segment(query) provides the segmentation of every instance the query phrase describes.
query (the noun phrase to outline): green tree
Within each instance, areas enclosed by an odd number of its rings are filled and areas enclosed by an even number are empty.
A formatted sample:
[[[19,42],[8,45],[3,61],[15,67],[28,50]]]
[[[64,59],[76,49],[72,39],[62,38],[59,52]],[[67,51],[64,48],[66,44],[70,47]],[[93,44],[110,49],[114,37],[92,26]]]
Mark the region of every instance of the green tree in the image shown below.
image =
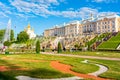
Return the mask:
[[[14,39],[14,32],[15,31],[11,30],[10,37],[10,41],[13,41]]]
[[[58,53],[61,53],[62,51],[62,46],[60,42],[58,44]]]
[[[5,46],[9,47],[11,44],[11,42],[7,41],[5,41],[4,43],[4,47]]]
[[[0,30],[0,40],[1,42],[4,36],[5,30]]]
[[[17,36],[17,41],[20,42],[25,42],[29,39],[29,35],[24,31],[20,32]]]
[[[40,42],[39,39],[36,43],[36,53],[40,53]]]
[[[1,30],[0,31],[0,41],[2,41],[3,37],[4,39],[5,29]],[[10,40],[13,41],[14,39],[14,31],[12,29],[10,35]]]

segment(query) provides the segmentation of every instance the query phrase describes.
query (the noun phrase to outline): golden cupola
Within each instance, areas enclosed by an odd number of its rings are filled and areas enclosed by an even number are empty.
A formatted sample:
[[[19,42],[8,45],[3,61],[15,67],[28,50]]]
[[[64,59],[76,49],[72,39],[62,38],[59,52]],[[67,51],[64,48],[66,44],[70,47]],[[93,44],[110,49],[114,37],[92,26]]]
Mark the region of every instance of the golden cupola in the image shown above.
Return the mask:
[[[29,30],[31,28],[29,23],[27,27]]]

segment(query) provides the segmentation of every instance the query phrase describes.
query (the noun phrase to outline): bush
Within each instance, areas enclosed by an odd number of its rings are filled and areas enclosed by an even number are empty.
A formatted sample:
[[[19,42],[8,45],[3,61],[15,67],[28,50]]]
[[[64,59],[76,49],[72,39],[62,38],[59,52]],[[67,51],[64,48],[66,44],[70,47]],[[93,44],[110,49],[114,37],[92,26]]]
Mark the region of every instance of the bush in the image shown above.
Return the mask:
[[[5,41],[4,44],[4,46],[8,46],[8,48],[11,44],[11,42],[7,41]]]
[[[62,51],[62,47],[60,41],[58,44],[58,53],[61,53]]]
[[[36,53],[40,53],[40,44],[39,39],[36,43]]]

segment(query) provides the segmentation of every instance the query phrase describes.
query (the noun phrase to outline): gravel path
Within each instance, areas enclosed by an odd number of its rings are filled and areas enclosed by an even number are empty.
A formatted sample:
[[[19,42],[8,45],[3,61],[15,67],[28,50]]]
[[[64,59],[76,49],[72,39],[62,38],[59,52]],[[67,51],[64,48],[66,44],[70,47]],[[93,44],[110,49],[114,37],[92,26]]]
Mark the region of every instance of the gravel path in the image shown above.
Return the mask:
[[[120,61],[120,58],[114,58],[102,57],[90,56],[82,56],[78,55],[66,54],[56,54],[48,52],[40,52],[43,54],[53,55],[60,56],[64,56],[73,57],[84,58],[95,59],[108,60]]]
[[[88,74],[91,75],[97,76],[107,71],[109,69],[107,67],[99,64],[94,64],[97,66],[99,66],[99,70],[95,72],[91,73]]]
[[[34,78],[27,76],[17,76],[16,79],[21,80],[78,80],[83,79],[75,76],[75,77],[62,78],[50,79],[44,79]]]

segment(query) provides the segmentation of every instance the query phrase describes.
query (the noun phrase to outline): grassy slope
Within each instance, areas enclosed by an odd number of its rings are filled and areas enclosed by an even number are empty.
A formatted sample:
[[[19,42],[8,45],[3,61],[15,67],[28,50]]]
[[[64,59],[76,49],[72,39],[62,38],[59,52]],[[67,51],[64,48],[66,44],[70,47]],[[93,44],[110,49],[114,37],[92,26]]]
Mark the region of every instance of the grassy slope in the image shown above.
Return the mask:
[[[89,43],[86,43],[90,45],[91,45],[97,41],[98,40],[102,40],[102,38],[104,38],[110,34],[108,33],[104,33],[99,36],[96,36],[96,37],[89,41]]]
[[[115,50],[120,43],[120,33],[119,33],[115,36],[114,36],[108,40],[109,41],[104,42],[98,46],[98,49],[110,49]]]
[[[49,64],[51,63],[48,63],[52,60],[58,60],[63,63],[69,64],[73,66],[72,70],[76,71],[77,72],[83,73],[87,73],[98,70],[98,67],[93,65],[88,64],[84,64],[80,62],[84,60],[85,59],[77,58],[68,57],[54,56],[38,54],[21,54],[17,55],[0,55],[0,58],[5,57],[9,58],[10,59],[12,60],[5,60],[1,59],[0,61],[0,65],[6,65],[12,68],[15,68],[14,64],[19,64],[20,66],[18,67],[26,68],[30,69],[26,71],[11,71],[1,72],[0,75],[1,78],[3,74],[8,76],[12,78],[15,76],[20,75],[26,75],[34,77],[45,78],[55,78],[59,77],[72,76],[68,74],[64,74],[60,72],[55,70],[56,69],[51,68]],[[117,66],[120,66],[119,61],[111,61],[103,60],[87,59],[92,62],[97,63],[103,64],[109,67],[109,71],[108,71],[105,73],[99,76],[103,77],[112,78],[118,80],[120,79],[120,68]],[[22,59],[35,60],[45,60],[48,62],[27,62],[21,61]]]

